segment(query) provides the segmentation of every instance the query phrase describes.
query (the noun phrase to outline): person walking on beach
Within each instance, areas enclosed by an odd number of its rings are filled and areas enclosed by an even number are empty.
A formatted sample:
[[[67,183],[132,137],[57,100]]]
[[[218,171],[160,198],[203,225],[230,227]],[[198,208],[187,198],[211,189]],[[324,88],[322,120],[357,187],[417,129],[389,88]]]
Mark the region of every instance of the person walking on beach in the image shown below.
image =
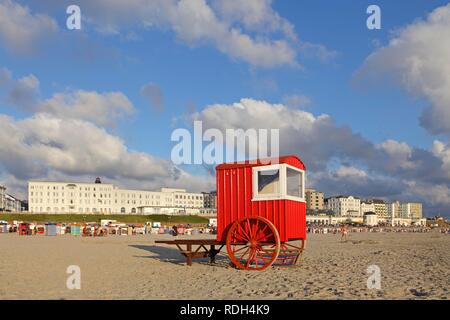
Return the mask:
[[[342,225],[340,230],[341,234],[341,239],[340,239],[341,241],[345,239],[346,240],[347,240],[348,230],[346,225]]]

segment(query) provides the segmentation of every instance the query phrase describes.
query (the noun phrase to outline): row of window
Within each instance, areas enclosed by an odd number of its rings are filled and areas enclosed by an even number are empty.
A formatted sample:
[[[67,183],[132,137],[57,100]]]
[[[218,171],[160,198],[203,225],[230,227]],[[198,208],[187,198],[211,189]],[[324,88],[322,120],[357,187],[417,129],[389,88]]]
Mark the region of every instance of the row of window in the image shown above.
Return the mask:
[[[39,185],[30,185],[30,189],[33,190],[65,190],[65,187],[63,186],[47,186],[47,188],[46,189],[43,185],[37,186]],[[107,187],[92,187],[92,190],[95,191],[101,191],[110,192],[114,189]],[[91,191],[91,187],[78,187],[79,191],[87,191]],[[73,185],[68,185],[67,189],[75,190],[77,186]]]
[[[124,193],[120,193],[120,198],[136,198],[143,199],[141,198],[150,199],[160,199],[161,195],[157,194],[148,194],[144,195],[130,192],[126,192]],[[48,186],[45,189],[44,186],[30,185],[30,190],[52,190],[56,191],[59,190],[65,190],[64,186]],[[98,191],[110,192],[113,191],[113,188],[93,187],[79,187],[78,190],[81,191],[86,191],[90,192],[91,190],[95,192]],[[175,194],[175,199],[201,200],[203,200],[203,195],[189,195]],[[67,187],[66,189],[73,190],[77,189],[75,185],[70,186],[72,187]],[[32,191],[30,191],[31,196],[38,195],[38,192],[35,193]],[[104,197],[111,198],[112,194],[106,194],[108,195],[103,195]],[[53,196],[58,196],[58,192],[53,192]],[[171,201],[172,197],[168,197],[165,201]],[[84,196],[89,198],[89,194],[85,192]],[[49,191],[46,195],[52,195]],[[40,192],[41,197],[44,192]],[[80,197],[82,197],[82,193],[80,191]],[[115,197],[119,196],[116,192]],[[102,197],[102,194],[99,195]],[[93,196],[95,197],[95,193]],[[70,194],[73,195],[73,193]]]
[[[79,201],[75,201],[73,198],[68,200],[63,198],[60,199],[56,198],[47,198],[45,203],[51,203],[55,204],[62,203],[62,204],[67,203],[72,204],[76,203],[83,204],[92,204],[90,199],[79,199]],[[159,201],[152,201],[122,200],[119,202],[123,205],[124,204],[145,205],[150,206],[148,205],[153,205],[159,206],[161,202]],[[177,201],[175,202],[177,206],[203,206],[203,201],[194,201]],[[96,203],[111,204],[112,202],[111,200],[104,199],[98,199],[98,198],[94,200],[93,199],[92,203]],[[44,203],[44,198],[30,198],[30,204],[37,203]],[[166,201],[165,205],[171,205],[171,201]],[[118,202],[117,198],[114,202],[116,205]],[[64,201],[67,200],[67,202]]]
[[[196,196],[192,195],[180,195],[176,194],[175,197],[175,199],[187,199],[198,200],[202,200],[203,198],[203,196],[197,195]]]
[[[92,193],[92,197],[106,198],[110,198],[113,196],[110,194],[104,194],[100,193],[100,194]],[[47,192],[47,196],[50,197],[59,197],[61,193],[55,192]],[[43,196],[44,194],[43,192],[39,192],[31,191],[29,196]],[[146,199],[160,199],[160,195],[152,195],[151,198],[148,194],[145,198]],[[67,193],[62,192],[61,195],[63,197],[67,196],[74,197],[75,194],[73,192],[69,193],[65,194]],[[89,198],[91,194],[89,193],[79,193],[79,197],[82,198],[84,194],[84,197]],[[121,194],[121,198],[130,198],[130,193],[125,197],[125,195]],[[165,200],[169,202],[173,200],[170,198],[165,198]],[[134,193],[131,197],[132,198],[137,198],[135,194]],[[142,199],[142,195],[140,195],[138,199]],[[117,197],[117,193],[115,196]]]
[[[47,191],[47,196],[50,197],[58,197],[61,195],[57,192],[52,192],[54,193],[48,192]],[[42,196],[44,195],[43,192],[35,192],[31,191],[30,194],[30,196]],[[72,192],[67,194],[63,192],[61,194],[62,197],[70,197],[74,197],[75,194]],[[99,194],[98,197],[101,198],[111,198],[111,194]],[[85,192],[84,197],[89,198],[90,196],[90,194]],[[82,198],[84,194],[80,193],[79,193],[79,197]],[[94,197],[94,198],[98,196],[95,193],[91,195]]]
[[[142,194],[139,194],[139,197],[137,197],[137,194],[123,193],[121,193],[120,196],[122,198],[137,198],[141,199],[143,198]],[[144,199],[160,199],[160,195],[156,195],[152,194],[151,196],[149,195],[145,195]],[[116,196],[117,198],[117,193]]]
[[[50,212],[57,213],[62,213],[66,212],[66,208],[64,207],[30,207],[30,212],[41,212],[52,213]],[[78,207],[77,212],[82,213],[98,213],[96,212],[103,213],[112,213],[112,212],[111,208],[98,208],[100,209],[94,208],[79,208]],[[67,211],[71,211],[70,209]]]
[[[81,213],[113,213],[112,209],[110,208],[79,208],[75,209],[75,207],[69,208],[67,211],[65,207],[30,207],[30,212],[35,212],[58,213],[71,212],[75,211]],[[121,213],[126,213],[126,211],[125,207],[123,207],[119,209]],[[133,213],[137,212],[136,208],[132,208],[129,212]]]

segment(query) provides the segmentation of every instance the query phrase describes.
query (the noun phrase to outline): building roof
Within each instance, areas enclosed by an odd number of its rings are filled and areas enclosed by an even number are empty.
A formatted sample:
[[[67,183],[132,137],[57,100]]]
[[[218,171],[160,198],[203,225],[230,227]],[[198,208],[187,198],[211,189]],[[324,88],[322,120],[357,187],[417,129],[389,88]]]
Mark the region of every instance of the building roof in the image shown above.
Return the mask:
[[[19,199],[9,194],[4,195],[7,197],[5,198],[12,198],[10,199],[17,201],[21,201]]]
[[[336,199],[345,198],[353,197],[355,199],[359,199],[361,198],[354,196],[352,196],[348,195],[350,196],[344,195],[337,195],[339,196],[334,196],[326,198],[326,200],[333,198],[338,198]]]
[[[319,191],[315,189],[306,188],[305,191],[305,193],[319,193],[324,194],[324,192],[320,191]]]
[[[177,193],[175,192],[181,193],[185,193],[188,191],[185,189],[177,188],[173,188],[163,187],[160,190],[160,192],[169,193]]]
[[[221,165],[216,166],[216,170],[234,169],[235,168],[252,167],[261,166],[275,164],[288,164],[306,171],[306,167],[302,161],[298,156],[294,155],[290,155],[288,156],[284,156],[277,158],[268,158],[262,159],[248,160],[240,162],[220,164]]]
[[[95,182],[76,182],[70,181],[72,182],[62,181],[49,181],[33,180],[29,180],[28,183],[50,183],[67,184],[90,184],[95,185]],[[104,185],[113,185],[115,184],[109,183],[101,183]]]

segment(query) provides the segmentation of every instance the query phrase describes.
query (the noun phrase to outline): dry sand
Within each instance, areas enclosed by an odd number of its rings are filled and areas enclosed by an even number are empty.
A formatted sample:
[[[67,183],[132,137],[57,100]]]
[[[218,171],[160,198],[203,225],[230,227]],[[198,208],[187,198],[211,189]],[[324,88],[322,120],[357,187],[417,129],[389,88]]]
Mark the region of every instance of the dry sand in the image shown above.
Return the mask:
[[[262,272],[241,271],[228,267],[228,259],[225,252],[220,255],[215,266],[208,265],[207,260],[196,261],[192,267],[185,266],[184,260],[174,247],[153,244],[155,239],[171,239],[171,236],[111,236],[104,238],[84,238],[67,235],[55,237],[36,236],[26,237],[15,234],[0,234],[0,299],[449,299],[450,236],[436,233],[424,234],[385,234],[363,233],[351,234],[348,242],[340,242],[338,235],[309,235],[301,264],[296,267],[275,267]],[[81,269],[81,290],[69,290],[66,286],[67,277],[66,270],[69,265],[78,265]],[[381,270],[381,290],[367,289],[368,265],[378,265]]]

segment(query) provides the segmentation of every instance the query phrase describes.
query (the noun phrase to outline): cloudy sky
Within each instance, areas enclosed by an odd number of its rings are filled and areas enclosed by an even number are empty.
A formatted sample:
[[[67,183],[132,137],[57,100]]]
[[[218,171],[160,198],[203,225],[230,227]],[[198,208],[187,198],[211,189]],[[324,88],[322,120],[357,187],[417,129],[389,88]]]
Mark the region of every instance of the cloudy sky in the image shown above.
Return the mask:
[[[172,148],[171,133],[178,128],[191,128],[194,119],[203,121],[204,128],[268,128],[280,129],[280,152],[298,154],[308,166],[308,186],[325,191],[327,196],[340,194],[424,202],[427,215],[450,214],[450,6],[448,1],[429,0],[367,1],[209,0],[172,0],[22,1],[0,0],[0,184],[6,185],[11,193],[24,196],[28,179],[93,181],[96,176],[124,187],[155,189],[163,186],[184,187],[197,191],[214,190],[214,173],[209,166],[176,166],[169,160]],[[382,12],[382,30],[367,30],[366,23],[368,5],[377,3]],[[66,9],[71,3],[81,7],[82,30],[68,30]]]

